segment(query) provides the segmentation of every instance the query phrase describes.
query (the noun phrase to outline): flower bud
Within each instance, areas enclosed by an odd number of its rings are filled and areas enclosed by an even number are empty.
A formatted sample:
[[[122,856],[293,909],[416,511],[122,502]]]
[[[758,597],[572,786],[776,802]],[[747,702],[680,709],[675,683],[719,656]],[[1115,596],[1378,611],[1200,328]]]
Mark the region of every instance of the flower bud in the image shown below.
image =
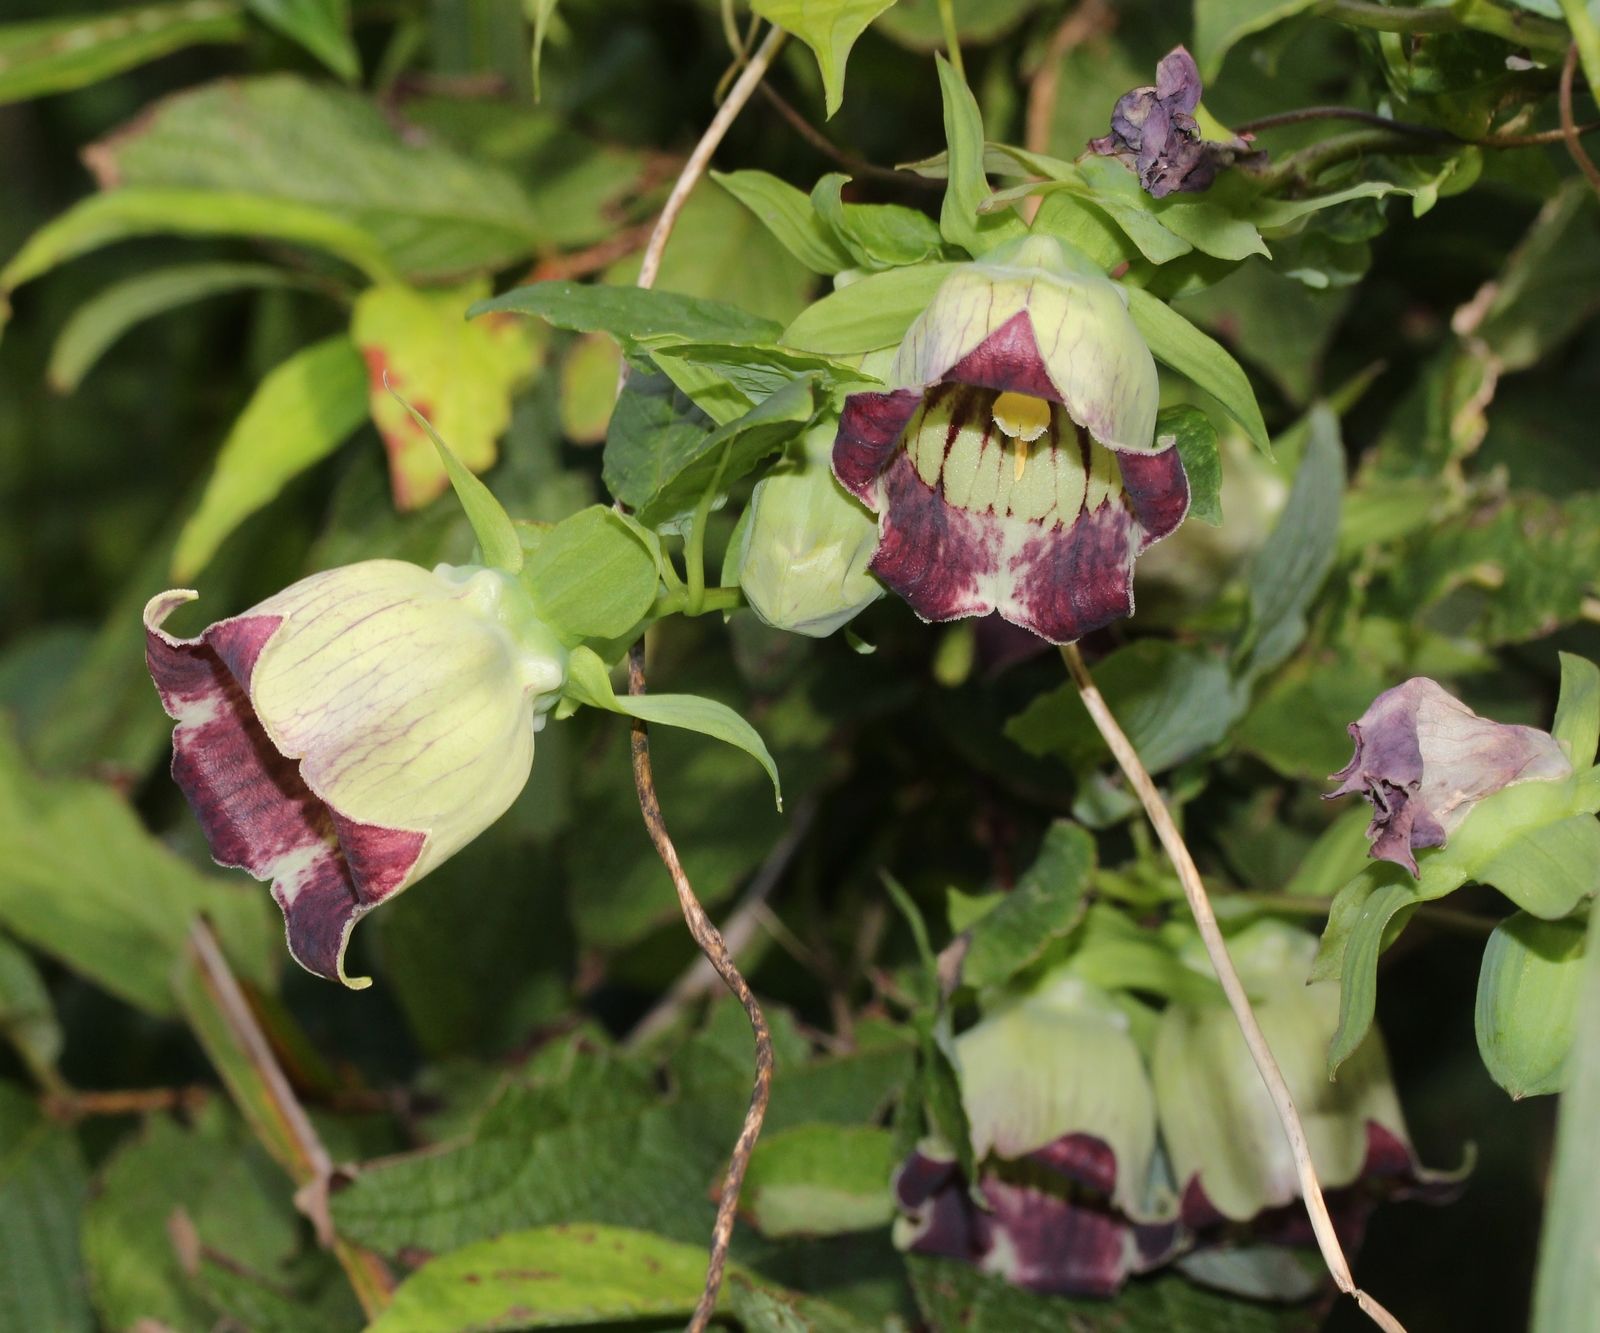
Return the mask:
[[[756,484],[747,519],[741,526],[737,578],[758,618],[772,627],[818,638],[830,635],[883,595],[884,588],[866,570],[877,544],[877,526],[873,516],[841,488],[828,467],[833,435],[831,426],[806,432],[797,451]]]
[[[1052,642],[1067,642],[1132,612],[1132,570],[1136,556],[1180,524],[1188,509],[1189,487],[1174,442],[1158,448],[1153,435],[1159,388],[1154,361],[1128,312],[1122,289],[1047,236],[1030,236],[979,261],[956,267],[905,335],[889,374],[890,392],[852,394],[846,401],[833,451],[833,469],[842,484],[879,516],[878,546],[869,568],[927,621],[946,620],[994,612]]]
[[[1379,695],[1362,717],[1347,728],[1357,747],[1350,764],[1329,778],[1341,784],[1328,798],[1358,793],[1370,801],[1374,813],[1368,832],[1374,857],[1395,862],[1417,875],[1416,849],[1442,846],[1481,800],[1504,788],[1529,781],[1557,781],[1572,775],[1572,766],[1551,734],[1524,726],[1501,724],[1480,717],[1428,677],[1416,677]]]
[[[147,661],[164,707],[175,720],[173,774],[199,819],[216,861],[270,882],[285,917],[290,952],[308,970],[359,988],[370,981],[344,975],[344,950],[355,920],[447,859],[505,812],[528,779],[537,731],[564,684],[567,652],[534,614],[526,590],[508,575],[484,568],[440,566],[432,572],[395,560],[372,560],[314,575],[192,639],[176,639],[160,628],[173,610],[198,595],[186,589],[159,594],[145,608]]]

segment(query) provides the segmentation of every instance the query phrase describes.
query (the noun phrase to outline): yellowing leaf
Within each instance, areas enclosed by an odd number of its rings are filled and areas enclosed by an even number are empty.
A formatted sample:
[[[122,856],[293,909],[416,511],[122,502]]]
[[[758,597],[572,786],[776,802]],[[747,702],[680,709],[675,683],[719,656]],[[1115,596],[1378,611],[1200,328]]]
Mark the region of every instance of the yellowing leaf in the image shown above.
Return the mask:
[[[851,48],[872,21],[893,5],[894,0],[752,0],[753,10],[806,43],[814,52],[823,78],[827,114],[830,118],[841,105],[846,64]]]
[[[368,366],[371,415],[386,443],[394,501],[399,509],[415,509],[440,495],[448,485],[445,470],[426,432],[389,391],[390,387],[426,417],[472,471],[483,472],[496,460],[497,442],[509,423],[513,389],[537,367],[542,349],[536,330],[510,315],[489,315],[469,322],[466,309],[489,293],[486,278],[457,288],[427,292],[398,284],[379,285],[366,291],[356,302],[351,333]]]

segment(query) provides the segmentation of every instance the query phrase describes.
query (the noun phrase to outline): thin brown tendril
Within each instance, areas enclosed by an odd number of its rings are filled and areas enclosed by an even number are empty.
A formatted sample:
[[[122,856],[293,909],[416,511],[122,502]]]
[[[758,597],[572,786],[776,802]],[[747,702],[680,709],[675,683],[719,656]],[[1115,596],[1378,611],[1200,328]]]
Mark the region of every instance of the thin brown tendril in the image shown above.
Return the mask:
[[[1586,151],[1580,140],[1580,131],[1575,122],[1573,111],[1573,85],[1579,59],[1579,48],[1575,42],[1568,49],[1560,74],[1558,102],[1563,138],[1570,156],[1594,189],[1600,194],[1600,169]]]
[[[722,936],[703,909],[686,874],[665,825],[653,777],[647,726],[637,719],[632,724],[631,751],[634,780],[641,810],[652,844],[671,877],[686,924],[700,950],[744,1008],[755,1037],[755,1077],[749,1106],[729,1163],[720,1194],[704,1288],[688,1327],[691,1333],[702,1333],[714,1313],[734,1227],[741,1188],[769,1104],[773,1074],[773,1048],[769,1027],[757,999],[734,962]],[[644,643],[640,639],[630,650],[628,661],[628,691],[631,696],[645,692]]]
[[[1565,129],[1520,133],[1501,133],[1472,138],[1459,136],[1443,128],[1396,120],[1365,109],[1336,106],[1311,106],[1272,114],[1230,126],[1238,135],[1253,134],[1280,127],[1322,120],[1342,120],[1361,123],[1432,141],[1496,149],[1550,145],[1563,142],[1568,135]],[[1576,132],[1582,136],[1600,130],[1600,119],[1576,126]]]
[[[906,187],[925,190],[942,190],[945,182],[925,177],[914,171],[879,166],[836,145],[819,130],[792,104],[768,84],[762,83],[758,90],[785,122],[811,147],[840,166],[853,177],[859,179],[875,179]]]
[[[750,1102],[724,1178],[717,1209],[703,1290],[687,1327],[688,1333],[704,1333],[716,1309],[736,1217],[741,1187],[769,1104],[773,1071],[773,1050],[769,1026],[751,989],[733,961],[724,940],[703,909],[684,870],[664,822],[654,780],[647,727],[635,719],[631,734],[631,761],[638,802],[651,842],[672,880],[687,927],[696,944],[743,1006],[752,1028],[755,1048],[755,1075]],[[674,184],[644,248],[637,285],[646,289],[654,284],[669,237],[689,197],[730,125],[755,92],[787,34],[774,26],[750,58],[687,159]],[[628,655],[628,691],[631,696],[645,693],[644,641],[638,640]],[[619,394],[627,374],[624,362]]]
[[[1177,825],[1135,749],[1106,704],[1075,645],[1063,645],[1060,653],[1088,712],[1141,803],[1178,876],[1207,953],[1254,1062],[1273,1103],[1295,1161],[1301,1192],[1322,1257],[1340,1291],[1352,1296],[1364,1312],[1386,1333],[1405,1333],[1402,1325],[1380,1303],[1356,1286],[1332,1222],[1313,1163],[1305,1131],[1287,1084],[1256,1018],[1249,999],[1231,959],[1202,880]]]

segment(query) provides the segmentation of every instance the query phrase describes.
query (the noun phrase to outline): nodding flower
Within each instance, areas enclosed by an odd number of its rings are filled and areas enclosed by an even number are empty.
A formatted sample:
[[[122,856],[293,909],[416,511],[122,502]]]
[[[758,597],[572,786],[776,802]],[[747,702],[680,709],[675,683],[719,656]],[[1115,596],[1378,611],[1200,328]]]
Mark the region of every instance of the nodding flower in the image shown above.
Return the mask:
[[[164,707],[175,720],[173,774],[197,816],[216,860],[268,882],[284,914],[290,953],[309,971],[359,989],[371,982],[344,974],[344,953],[354,921],[438,866],[500,817],[521,791],[531,771],[535,736],[566,680],[567,651],[534,614],[528,593],[514,578],[489,568],[440,566],[432,571],[395,560],[371,560],[307,577],[240,615],[214,623],[193,639],[176,639],[161,627],[174,610],[198,595],[186,589],[159,594],[145,608],[147,662]]]
[[[993,612],[1053,643],[1066,643],[1133,612],[1132,574],[1136,556],[1180,525],[1189,507],[1189,488],[1174,440],[1154,438],[1159,385],[1153,357],[1131,319],[1122,289],[1049,236],[1030,236],[953,271],[909,329],[895,356],[886,392],[862,392],[847,397],[831,457],[836,477],[878,516],[878,543],[869,568],[924,620],[941,621]]]

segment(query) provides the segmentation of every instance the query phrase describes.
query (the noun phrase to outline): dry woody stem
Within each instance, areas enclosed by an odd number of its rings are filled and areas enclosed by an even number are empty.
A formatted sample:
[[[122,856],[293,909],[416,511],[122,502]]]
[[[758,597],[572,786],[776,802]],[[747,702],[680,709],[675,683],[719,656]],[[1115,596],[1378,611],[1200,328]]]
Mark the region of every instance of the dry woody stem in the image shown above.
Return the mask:
[[[755,1074],[751,1098],[720,1193],[704,1288],[686,1329],[691,1333],[703,1333],[715,1313],[732,1236],[742,1184],[769,1105],[773,1072],[773,1049],[769,1027],[755,996],[735,964],[723,938],[700,904],[665,826],[655,786],[647,727],[637,719],[632,725],[631,758],[637,796],[649,836],[674,885],[685,922],[698,947],[742,1005],[751,1024],[755,1047]],[[652,287],[674,225],[729,127],[758,87],[787,34],[775,27],[770,30],[740,74],[682,168],[645,245],[637,286]],[[645,692],[644,640],[633,644],[628,657],[628,691],[632,696]]]
[[[1100,694],[1075,644],[1063,645],[1060,653],[1090,716],[1139,799],[1178,876],[1205,947],[1237,1023],[1270,1096],[1294,1156],[1303,1198],[1325,1263],[1341,1291],[1352,1296],[1364,1312],[1387,1333],[1405,1333],[1402,1325],[1379,1303],[1356,1286],[1328,1212],[1300,1117],[1279,1067],[1257,1021],[1246,992],[1233,965],[1202,880],[1182,836],[1147,770]]]
[[[695,893],[666,828],[655,787],[646,724],[636,720],[632,724],[631,753],[634,778],[641,811],[653,845],[671,877],[688,929],[702,953],[743,1006],[753,1031],[755,1043],[755,1078],[748,1110],[732,1154],[720,1194],[704,1290],[688,1326],[695,1333],[705,1329],[714,1313],[735,1223],[740,1190],[769,1104],[773,1072],[773,1048],[769,1027],[753,992],[733,961],[722,935],[710,920]],[[629,694],[641,694],[645,686],[642,639],[630,651],[628,673]]]

